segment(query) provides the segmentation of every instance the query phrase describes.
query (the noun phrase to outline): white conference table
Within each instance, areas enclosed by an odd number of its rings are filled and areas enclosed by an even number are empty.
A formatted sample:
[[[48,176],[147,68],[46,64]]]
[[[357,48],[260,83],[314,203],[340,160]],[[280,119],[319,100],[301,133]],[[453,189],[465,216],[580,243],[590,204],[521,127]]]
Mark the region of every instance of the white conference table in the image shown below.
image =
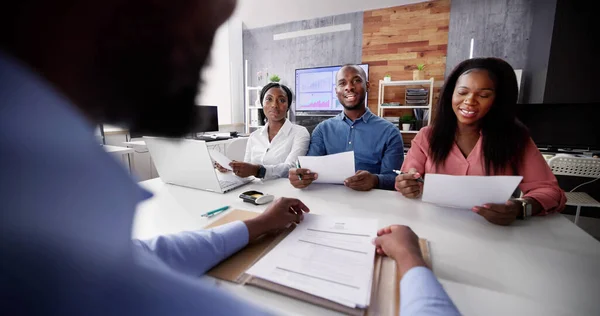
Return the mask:
[[[104,145],[102,146],[105,151],[111,154],[118,155],[124,155],[129,154],[134,152],[134,150],[132,148],[124,147],[109,145]]]
[[[244,202],[238,197],[240,193],[251,189],[274,195],[300,198],[316,214],[377,218],[381,227],[392,224],[409,225],[419,236],[429,240],[434,272],[463,315],[600,315],[600,243],[560,214],[519,221],[508,227],[495,226],[471,211],[445,208],[405,198],[393,191],[373,190],[369,192],[357,192],[340,185],[314,184],[303,190],[293,188],[286,179],[263,182],[256,181],[225,194],[214,193],[165,184],[158,178],[139,183],[156,195],[152,198],[141,203],[136,212],[132,237],[144,239],[158,235],[200,229],[219,217],[205,219],[201,214],[225,205],[235,208],[261,212],[269,205],[257,206]],[[338,315],[335,312],[250,286],[241,286],[206,277],[206,279],[244,299],[286,315]]]

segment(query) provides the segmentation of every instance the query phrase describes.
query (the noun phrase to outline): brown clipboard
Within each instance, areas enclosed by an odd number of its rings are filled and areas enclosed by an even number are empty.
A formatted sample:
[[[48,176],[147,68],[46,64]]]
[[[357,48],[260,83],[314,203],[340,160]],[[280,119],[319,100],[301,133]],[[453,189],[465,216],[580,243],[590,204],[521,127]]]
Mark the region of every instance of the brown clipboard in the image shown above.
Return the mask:
[[[326,299],[255,277],[245,273],[248,269],[274,247],[294,229],[293,226],[278,235],[261,237],[208,271],[207,275],[223,280],[241,284],[254,286],[298,299],[349,315],[363,316],[388,315],[399,315],[400,291],[399,285],[401,277],[397,271],[395,262],[388,257],[376,256],[375,261],[371,300],[368,309],[351,308]],[[243,221],[257,217],[259,213],[234,209],[204,228],[211,228],[239,220]],[[419,242],[423,256],[427,264],[431,267],[431,258],[427,240],[421,238]]]

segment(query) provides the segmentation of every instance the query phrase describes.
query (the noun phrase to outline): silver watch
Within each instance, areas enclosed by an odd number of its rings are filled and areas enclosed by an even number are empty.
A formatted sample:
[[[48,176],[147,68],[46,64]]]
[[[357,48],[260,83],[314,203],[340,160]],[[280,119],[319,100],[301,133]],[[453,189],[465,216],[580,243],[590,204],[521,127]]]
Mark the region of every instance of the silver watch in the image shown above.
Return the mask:
[[[516,198],[512,200],[518,203],[521,203],[522,207],[522,213],[516,218],[523,219],[527,219],[531,217],[532,215],[532,210],[533,206],[529,200],[524,198]]]

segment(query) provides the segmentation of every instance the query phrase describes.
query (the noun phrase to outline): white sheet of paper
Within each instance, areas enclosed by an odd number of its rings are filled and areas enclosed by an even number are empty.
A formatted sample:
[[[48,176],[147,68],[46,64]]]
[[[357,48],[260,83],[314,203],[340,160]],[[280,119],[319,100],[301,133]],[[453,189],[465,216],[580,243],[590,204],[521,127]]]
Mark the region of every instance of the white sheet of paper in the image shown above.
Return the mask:
[[[355,174],[355,165],[354,154],[353,150],[348,152],[345,152],[323,156],[302,156],[298,157],[301,168],[308,169],[318,174],[318,179],[313,183],[343,184],[344,180]]]
[[[436,174],[425,174],[425,180],[422,201],[435,204],[457,208],[467,209],[489,203],[496,204],[505,204],[522,180],[522,176],[459,176]]]
[[[358,307],[364,308],[369,305],[370,299],[374,264],[375,248],[370,241],[376,236],[379,221],[372,219],[306,214],[304,221],[300,224],[282,241],[248,270],[248,274],[333,301],[353,308]]]
[[[209,150],[209,153],[212,159],[218,163],[220,165],[225,168],[229,170],[233,169],[228,165],[233,161],[221,153],[215,150]]]

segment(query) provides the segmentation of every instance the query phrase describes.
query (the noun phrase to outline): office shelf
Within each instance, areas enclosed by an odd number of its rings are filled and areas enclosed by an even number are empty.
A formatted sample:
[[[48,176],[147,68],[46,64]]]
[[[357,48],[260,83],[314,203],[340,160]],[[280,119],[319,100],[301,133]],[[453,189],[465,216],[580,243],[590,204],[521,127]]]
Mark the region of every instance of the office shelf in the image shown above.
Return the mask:
[[[377,109],[377,115],[384,118],[384,111],[387,109],[427,109],[428,111],[427,125],[429,125],[431,121],[433,94],[434,78],[432,77],[428,80],[415,80],[393,81],[389,81],[379,80],[379,89]],[[428,104],[424,105],[387,105],[381,105],[384,103],[385,91],[385,87],[414,87],[416,86],[426,86],[427,94],[423,94],[423,99],[428,99]],[[416,133],[419,131],[402,131],[400,132],[409,134]],[[418,96],[412,96],[410,97],[418,98]]]
[[[262,107],[254,105],[251,101],[251,93],[256,93],[256,99],[260,98],[260,92],[263,87],[261,86],[248,86],[249,81],[248,74],[248,62],[246,59],[245,64],[245,92],[244,109],[244,113],[245,133],[247,134],[251,133],[250,128],[259,128],[263,126],[257,124],[260,118],[259,111]]]

